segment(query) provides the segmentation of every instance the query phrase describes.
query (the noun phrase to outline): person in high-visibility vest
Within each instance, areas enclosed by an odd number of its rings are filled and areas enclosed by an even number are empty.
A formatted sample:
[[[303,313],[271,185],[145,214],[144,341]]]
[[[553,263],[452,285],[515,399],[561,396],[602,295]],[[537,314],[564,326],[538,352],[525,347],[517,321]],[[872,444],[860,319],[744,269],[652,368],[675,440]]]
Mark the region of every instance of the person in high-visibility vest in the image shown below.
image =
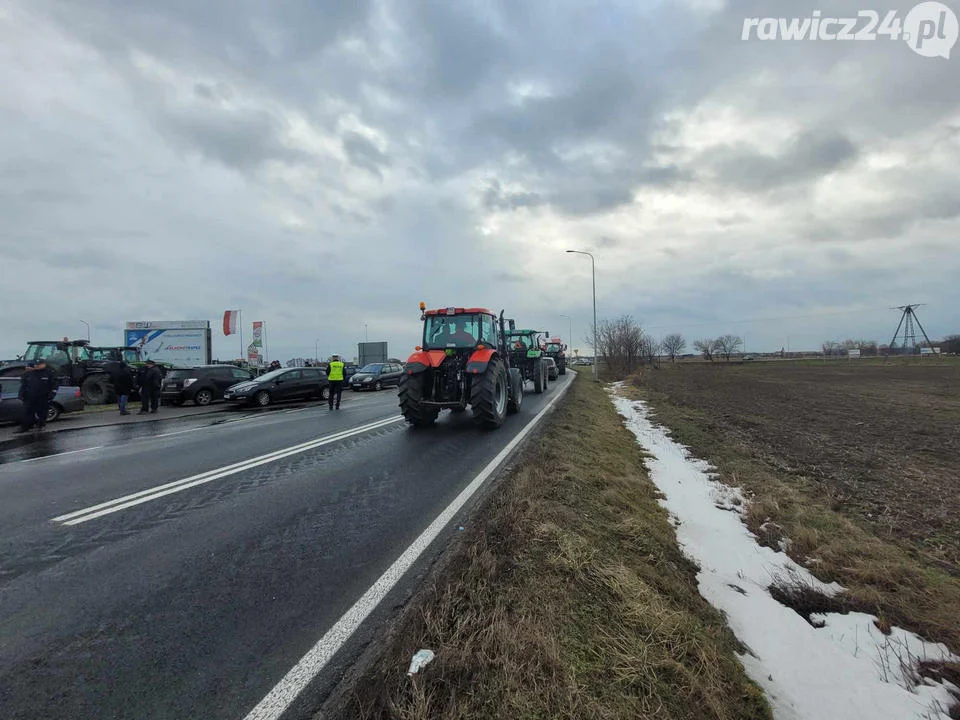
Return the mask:
[[[339,409],[341,400],[344,377],[344,364],[340,359],[339,355],[333,355],[328,367],[327,372],[330,385],[328,399],[330,410]]]

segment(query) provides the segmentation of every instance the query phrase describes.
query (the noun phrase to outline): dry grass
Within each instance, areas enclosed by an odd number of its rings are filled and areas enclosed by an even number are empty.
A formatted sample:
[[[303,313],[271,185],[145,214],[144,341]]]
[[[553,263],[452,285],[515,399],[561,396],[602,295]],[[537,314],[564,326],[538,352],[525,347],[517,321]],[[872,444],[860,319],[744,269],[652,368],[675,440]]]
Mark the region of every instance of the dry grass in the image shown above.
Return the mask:
[[[643,468],[641,452],[601,388],[580,379],[549,422],[546,431],[528,447],[514,472],[492,493],[437,577],[409,604],[376,658],[367,666],[340,707],[327,710],[323,717],[415,719],[480,718],[770,718],[763,694],[746,677],[735,655],[738,645],[721,618],[696,592],[695,568],[680,554],[672,527]],[[433,649],[437,658],[419,675],[409,678],[405,672],[411,656],[420,646]]]

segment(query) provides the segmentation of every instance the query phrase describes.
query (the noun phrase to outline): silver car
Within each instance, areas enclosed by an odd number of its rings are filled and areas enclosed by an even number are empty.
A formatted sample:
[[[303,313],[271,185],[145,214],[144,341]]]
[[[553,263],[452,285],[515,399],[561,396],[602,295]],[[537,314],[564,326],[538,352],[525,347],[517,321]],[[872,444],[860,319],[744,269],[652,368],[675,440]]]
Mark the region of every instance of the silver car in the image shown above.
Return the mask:
[[[23,404],[18,398],[20,383],[20,377],[1,377],[0,382],[0,421],[21,422],[23,411]],[[47,417],[47,422],[51,422],[57,419],[62,413],[80,411],[85,407],[79,386],[62,386],[57,389],[55,396],[48,406]]]

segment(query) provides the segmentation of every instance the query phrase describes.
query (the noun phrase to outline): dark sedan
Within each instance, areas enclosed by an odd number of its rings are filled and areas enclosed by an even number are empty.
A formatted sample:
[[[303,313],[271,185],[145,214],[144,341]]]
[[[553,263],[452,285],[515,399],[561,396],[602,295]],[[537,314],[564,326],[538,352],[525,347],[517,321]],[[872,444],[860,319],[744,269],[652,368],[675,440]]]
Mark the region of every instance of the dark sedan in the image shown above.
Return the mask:
[[[251,404],[264,407],[276,402],[315,398],[324,401],[327,397],[329,382],[325,373],[319,368],[280,368],[246,382],[242,382],[232,386],[225,391],[224,398],[227,402]]]
[[[352,390],[379,390],[385,387],[397,386],[403,374],[403,365],[395,363],[371,363],[360,369],[351,376],[349,383]]]
[[[187,369],[175,369],[168,371],[164,378],[161,390],[161,397],[164,404],[180,405],[188,401],[200,406],[208,405],[215,400],[222,399],[227,389],[242,382],[253,379],[252,372],[230,365],[222,364],[195,367]]]
[[[0,378],[0,421],[21,422],[24,407],[18,397],[20,385],[20,377],[13,378]],[[48,406],[47,423],[55,420],[63,413],[83,410],[85,406],[79,386],[62,386],[57,389],[55,396]]]

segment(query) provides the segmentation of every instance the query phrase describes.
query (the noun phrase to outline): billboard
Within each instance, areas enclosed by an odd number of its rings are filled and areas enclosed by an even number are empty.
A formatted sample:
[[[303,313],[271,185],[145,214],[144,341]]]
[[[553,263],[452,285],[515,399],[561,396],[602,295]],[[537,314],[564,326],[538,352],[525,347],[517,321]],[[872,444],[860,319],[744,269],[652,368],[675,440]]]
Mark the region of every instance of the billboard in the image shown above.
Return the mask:
[[[359,365],[363,366],[370,363],[383,362],[387,360],[387,342],[365,342],[358,344],[358,349]]]
[[[151,359],[170,363],[177,367],[191,367],[211,363],[212,354],[211,345],[211,333],[209,321],[139,321],[126,323],[124,334],[124,345],[140,348],[142,359]]]

